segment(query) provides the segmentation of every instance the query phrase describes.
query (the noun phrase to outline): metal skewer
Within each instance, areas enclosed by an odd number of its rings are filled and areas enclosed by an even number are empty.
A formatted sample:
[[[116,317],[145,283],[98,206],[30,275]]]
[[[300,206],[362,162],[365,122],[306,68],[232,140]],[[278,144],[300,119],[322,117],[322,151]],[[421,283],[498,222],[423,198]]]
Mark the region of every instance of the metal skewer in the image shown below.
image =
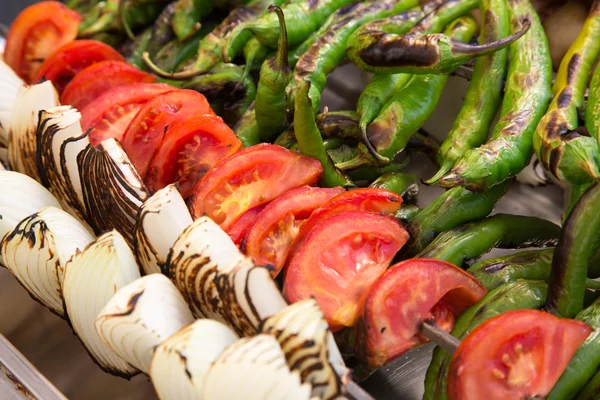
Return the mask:
[[[460,340],[456,338],[447,332],[439,328],[433,324],[428,321],[424,321],[421,326],[421,333],[426,337],[432,342],[439,346],[446,351],[452,354],[455,352],[460,344]]]

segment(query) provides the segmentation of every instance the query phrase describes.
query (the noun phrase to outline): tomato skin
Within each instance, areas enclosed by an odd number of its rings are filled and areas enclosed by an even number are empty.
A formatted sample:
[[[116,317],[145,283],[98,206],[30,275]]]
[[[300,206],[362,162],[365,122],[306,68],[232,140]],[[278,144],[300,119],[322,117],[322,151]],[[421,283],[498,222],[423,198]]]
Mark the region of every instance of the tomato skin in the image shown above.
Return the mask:
[[[272,273],[275,277],[282,269],[293,241],[299,233],[300,228],[313,211],[335,196],[346,191],[342,187],[328,188],[322,188],[303,186],[291,190],[283,194],[271,202],[256,218],[255,222],[248,232],[244,242],[243,250],[252,258],[257,265],[270,265],[274,267]]]
[[[377,368],[400,356],[409,350],[428,341],[420,333],[420,326],[424,320],[434,318],[437,326],[448,332],[454,327],[454,318],[484,297],[487,291],[485,287],[469,274],[452,264],[444,261],[432,259],[409,259],[392,266],[374,282],[361,299],[359,310],[360,314],[357,326],[357,354],[372,368]]]
[[[218,163],[199,181],[190,200],[190,208],[193,218],[198,218],[204,214],[208,215],[212,219],[226,231],[233,225],[244,212],[259,205],[268,203],[283,193],[296,187],[315,184],[321,177],[323,170],[321,164],[318,160],[293,152],[280,146],[265,143],[245,148]]]
[[[242,247],[243,243],[248,231],[252,226],[255,222],[256,218],[267,205],[266,203],[262,205],[258,206],[251,209],[242,214],[238,220],[227,230],[227,233],[233,241],[238,247]]]
[[[336,330],[343,326],[353,326],[356,321],[360,297],[386,269],[396,253],[406,242],[409,235],[395,218],[362,211],[350,211],[331,216],[323,220],[308,233],[292,258],[286,272],[283,293],[291,303],[314,296],[316,299],[332,329]]]
[[[163,139],[167,127],[179,121],[198,115],[214,113],[205,97],[196,91],[177,89],[154,97],[147,102],[139,111],[129,125],[122,138],[122,145],[142,179],[144,179],[151,160]]]
[[[152,98],[160,94],[175,90],[172,86],[166,84],[148,83],[139,83],[136,84],[120,86],[107,91],[102,94],[96,99],[87,105],[81,112],[82,117],[81,122],[82,129],[85,131],[94,128],[90,133],[90,138],[92,145],[96,146],[104,140],[110,138],[115,138],[121,142],[124,133],[131,121],[144,104]]]
[[[21,12],[11,24],[6,40],[6,45],[4,53],[4,61],[24,80],[28,83],[33,83],[35,74],[40,65],[50,54],[63,45],[75,40],[81,19],[79,14],[57,1],[45,1],[31,5]]]
[[[489,399],[489,400],[534,398],[548,394],[581,344],[586,340],[592,329],[581,321],[560,318],[538,310],[517,310],[501,314],[484,322],[473,330],[463,341],[453,356],[450,366],[448,385],[448,395],[451,400]]]
[[[156,81],[156,77],[124,62],[111,60],[96,63],[84,69],[80,72],[68,83],[63,92],[61,98],[61,103],[70,105],[80,110],[97,98],[103,93],[113,88],[125,85],[137,83],[152,83]]]
[[[177,122],[169,126],[163,139],[149,165],[145,181],[149,189],[154,192],[172,183],[177,183],[183,199],[187,199],[193,192],[194,188],[203,175],[219,161],[229,156],[237,151],[242,147],[242,143],[220,117],[210,114],[200,115]],[[182,166],[181,155],[187,155],[189,160],[193,160],[193,166],[185,162]],[[191,150],[191,154],[186,153]]]
[[[125,62],[123,56],[111,47],[99,41],[91,40],[76,40],[65,45],[59,48],[46,59],[38,69],[34,77],[34,82],[38,82],[44,79],[52,81],[58,92],[61,93],[75,75],[87,67],[101,61],[112,60]]]

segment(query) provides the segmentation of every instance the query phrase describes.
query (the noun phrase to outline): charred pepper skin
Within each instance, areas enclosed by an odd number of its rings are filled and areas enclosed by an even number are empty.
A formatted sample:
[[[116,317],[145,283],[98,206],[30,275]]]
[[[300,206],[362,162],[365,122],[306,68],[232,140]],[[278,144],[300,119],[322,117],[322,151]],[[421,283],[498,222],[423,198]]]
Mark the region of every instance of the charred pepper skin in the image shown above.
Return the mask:
[[[521,31],[524,20],[531,21],[531,27],[523,37],[510,45],[509,50],[510,62],[500,120],[496,125],[490,141],[481,147],[469,150],[448,174],[439,179],[439,186],[446,187],[462,186],[472,190],[486,190],[500,182],[516,175],[527,166],[533,153],[532,137],[537,125],[544,113],[551,96],[551,86],[552,72],[550,54],[546,36],[538,16],[528,0],[508,0],[512,32]]]
[[[600,178],[600,152],[595,138],[598,132],[589,132],[595,137],[591,137],[583,130],[579,130],[578,110],[583,107],[585,91],[591,69],[600,51],[600,42],[597,38],[600,34],[600,1],[595,1],[584,25],[577,38],[570,47],[562,61],[553,88],[554,98],[536,130],[534,137],[534,148],[541,163],[554,175],[560,180],[573,184],[583,184]]]
[[[272,140],[274,136],[280,133],[284,130],[287,124],[286,115],[285,91],[292,78],[292,71],[288,63],[287,36],[286,24],[282,10],[276,6],[270,6],[269,11],[277,14],[280,22],[280,34],[278,51],[276,56],[265,61],[261,68],[257,91],[255,106],[256,121],[258,125],[260,137],[262,141],[268,141]]]
[[[451,334],[460,339],[466,336],[479,325],[489,319],[505,312],[521,309],[538,309],[543,305],[547,295],[547,286],[546,282],[519,279],[505,284],[491,291],[478,303],[467,310],[458,318]],[[452,355],[438,347],[433,351],[433,357],[425,378],[425,392],[422,400],[448,400],[447,387],[448,374]]]
[[[494,248],[550,247],[556,245],[560,232],[560,227],[546,220],[533,217],[504,214],[497,214],[480,221],[467,224],[440,234],[421,252],[415,257],[422,258],[433,258],[443,260],[461,267],[467,261],[477,258]],[[585,276],[583,280],[585,290]]]
[[[454,188],[447,191],[437,198],[428,206],[411,219],[406,228],[410,235],[410,239],[400,252],[403,258],[411,257],[423,251],[434,239],[438,235],[467,223],[477,221],[488,216],[493,210],[496,204],[512,186],[512,181],[508,181],[483,193],[471,192],[463,188]]]
[[[487,139],[492,122],[500,105],[502,97],[503,81],[505,77],[508,54],[508,49],[502,49],[494,53],[477,59],[463,106],[452,127],[438,153],[437,158],[440,169],[430,180],[426,181],[427,184],[435,184],[439,178],[447,174],[468,150],[482,145]],[[482,0],[481,10],[484,20],[479,42],[484,43],[489,43],[509,35],[510,31],[507,5],[505,0]]]
[[[180,42],[183,42],[190,38],[200,27],[200,22],[212,12],[214,5],[214,1],[210,0],[178,0],[176,4],[171,26],[176,36]]]
[[[588,265],[591,258],[600,247],[600,215],[597,211],[597,206],[600,202],[600,185],[596,182],[583,195],[573,209],[564,223],[558,244],[556,248],[552,264],[552,269],[550,280],[548,300],[546,306],[549,312],[570,318],[574,317],[583,309],[585,289],[585,283],[588,271]]]

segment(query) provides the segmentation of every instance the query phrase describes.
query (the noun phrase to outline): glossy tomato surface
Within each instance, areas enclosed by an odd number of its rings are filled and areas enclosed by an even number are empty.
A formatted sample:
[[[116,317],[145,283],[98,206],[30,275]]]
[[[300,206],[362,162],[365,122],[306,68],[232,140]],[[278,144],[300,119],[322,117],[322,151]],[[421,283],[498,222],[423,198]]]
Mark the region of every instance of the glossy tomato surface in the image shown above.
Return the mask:
[[[28,83],[33,83],[35,74],[45,59],[57,49],[71,41],[75,40],[81,18],[78,13],[69,9],[58,1],[45,1],[33,5],[23,10],[11,24],[6,40],[6,45],[4,53],[4,61],[24,80]]]
[[[65,88],[61,97],[61,104],[70,105],[81,110],[105,92],[116,87],[137,83],[152,83],[156,81],[156,77],[122,61],[101,61],[86,68],[77,74]]]
[[[315,184],[321,177],[323,170],[319,161],[286,149],[280,146],[269,144],[260,144],[245,148],[216,164],[200,181],[196,187],[190,201],[190,207],[193,218],[198,218],[204,214],[210,217],[226,231],[247,211],[255,207],[269,202],[285,192],[296,187]]]
[[[301,227],[314,211],[332,198],[344,192],[343,188],[339,187],[333,188],[323,188],[304,186],[286,192],[274,200],[257,216],[244,241],[243,249],[254,261],[258,265],[269,265],[274,267],[273,272],[274,277],[282,270],[292,243],[297,236]]]
[[[209,114],[184,119],[169,126],[162,141],[150,163],[146,176],[145,182],[149,189],[154,192],[172,183],[176,183],[184,199],[188,198],[192,193],[195,186],[205,173],[219,161],[233,154],[242,147],[242,143],[220,117]]]
[[[147,102],[139,111],[129,125],[123,136],[122,143],[123,147],[142,179],[144,179],[151,160],[163,139],[167,128],[171,125],[197,115],[214,114],[206,98],[201,94],[195,91],[178,89],[154,97]]]
[[[452,330],[456,316],[480,300],[487,292],[484,286],[468,273],[448,262],[432,259],[411,259],[398,263],[391,267],[373,283],[361,300],[357,330],[357,354],[372,368],[377,368],[400,356],[409,350],[428,341],[420,333],[420,326],[425,320],[434,321],[436,326],[448,332]]]
[[[544,312],[535,310],[517,310],[501,314],[484,322],[476,328],[464,339],[453,357],[450,367],[448,385],[448,392],[450,400],[463,400],[482,399],[493,400],[542,398],[548,394],[581,344],[586,340],[592,329],[581,321],[560,318]]]
[[[246,236],[248,231],[252,226],[256,220],[256,218],[266,206],[268,204],[263,204],[247,211],[243,214],[240,217],[226,232],[237,246],[241,248],[242,243]]]
[[[35,83],[44,79],[52,81],[58,92],[61,93],[74,76],[87,67],[101,61],[112,60],[124,62],[123,56],[111,47],[99,41],[91,40],[76,40],[65,45],[59,48],[47,58],[38,69],[34,77]]]
[[[133,119],[144,104],[154,97],[160,94],[175,90],[171,85],[161,84],[139,83],[117,87],[103,93],[96,99],[87,105],[81,112],[82,117],[81,124],[84,131],[93,128],[90,134],[90,138],[92,145],[96,146],[104,140],[110,138],[115,138],[121,142],[125,131]]]
[[[351,211],[333,215],[324,219],[309,232],[292,257],[286,272],[283,292],[291,303],[311,297],[315,297],[332,329],[336,330],[344,326],[353,326],[356,321],[358,305],[361,296],[386,269],[399,249],[403,246],[408,238],[408,234],[395,218],[363,211]]]

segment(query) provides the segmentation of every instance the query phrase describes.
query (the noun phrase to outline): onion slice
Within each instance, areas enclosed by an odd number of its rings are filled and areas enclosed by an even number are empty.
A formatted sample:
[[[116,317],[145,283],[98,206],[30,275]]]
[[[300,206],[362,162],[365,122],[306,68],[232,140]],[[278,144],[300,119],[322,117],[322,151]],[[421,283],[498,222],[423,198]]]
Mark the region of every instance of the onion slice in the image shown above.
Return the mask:
[[[70,260],[72,256],[85,248],[95,237],[72,216],[60,209],[53,207],[47,207],[21,221],[13,231],[9,233],[1,243],[0,251],[4,264],[11,273],[36,301],[47,307],[54,313],[61,317],[65,318],[61,288],[65,263]]]
[[[164,268],[169,251],[184,229],[192,223],[192,218],[184,200],[174,185],[170,185],[158,191],[143,204],[137,216],[135,230],[135,249],[137,260],[145,274],[159,273]]]
[[[290,371],[284,354],[277,340],[271,335],[260,334],[251,338],[245,338],[241,339],[224,350],[205,374],[203,393],[203,400],[219,400],[223,399],[234,400],[291,400],[310,399],[311,386],[301,381],[298,371]]]
[[[185,326],[192,323],[194,319],[185,301],[177,289],[168,278],[160,274],[153,274],[141,278],[120,289],[108,302],[96,319],[95,324],[96,329],[107,345],[119,356],[144,373],[148,373],[154,349],[165,340]]]
[[[75,256],[66,264],[63,285],[63,294],[66,310],[74,330],[93,359],[104,371],[118,376],[129,377],[135,375],[137,370],[113,352],[104,342],[95,328],[95,319],[106,304],[120,288],[124,287],[140,277],[139,270],[132,253],[124,238],[117,232],[113,230],[106,233],[99,237],[93,242],[81,253]]]
[[[157,347],[153,356],[150,371],[151,379],[159,398],[163,400],[192,400],[202,398],[202,393],[204,377],[211,364],[223,351],[226,347],[236,342],[238,338],[236,334],[224,324],[213,320],[201,319],[187,326],[172,336]]]
[[[107,139],[95,147],[90,144],[77,158],[86,212],[90,224],[98,234],[109,229],[115,229],[121,233],[129,245],[133,248],[135,220],[142,203],[147,199],[148,195],[146,188],[134,167],[118,142],[114,139]]]
[[[24,86],[19,89],[11,118],[9,130],[9,164],[14,171],[21,172],[39,181],[40,177],[36,160],[37,142],[37,130],[39,115],[39,111],[51,109],[60,105],[57,92],[50,81],[46,81],[42,83],[30,86]]]
[[[7,147],[8,143],[8,132],[18,91],[21,87],[25,85],[24,81],[4,62],[0,59],[0,147]]]

